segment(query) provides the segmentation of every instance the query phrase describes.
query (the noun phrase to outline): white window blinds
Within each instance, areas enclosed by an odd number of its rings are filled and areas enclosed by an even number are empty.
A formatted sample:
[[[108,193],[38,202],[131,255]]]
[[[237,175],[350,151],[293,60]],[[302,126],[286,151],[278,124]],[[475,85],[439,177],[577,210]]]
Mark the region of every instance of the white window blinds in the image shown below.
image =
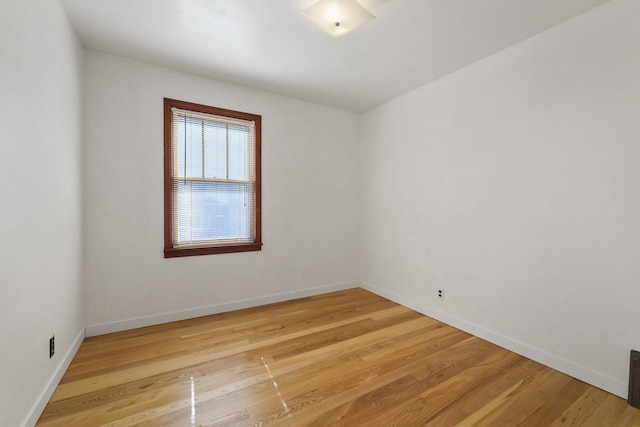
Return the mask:
[[[173,107],[171,111],[172,119],[171,149],[172,211],[172,243],[175,248],[241,244],[254,243],[256,235],[255,211],[256,207],[255,122],[251,121],[185,110]]]

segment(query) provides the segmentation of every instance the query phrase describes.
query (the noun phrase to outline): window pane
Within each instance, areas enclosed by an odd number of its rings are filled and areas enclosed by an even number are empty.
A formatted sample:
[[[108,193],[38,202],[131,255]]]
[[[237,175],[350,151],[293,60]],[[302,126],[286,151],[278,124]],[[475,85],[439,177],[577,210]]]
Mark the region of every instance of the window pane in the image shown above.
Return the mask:
[[[184,117],[180,117],[178,121],[178,170],[179,176],[185,177],[202,177],[202,121]]]
[[[178,242],[215,240],[216,239],[251,239],[250,221],[251,217],[250,206],[251,189],[250,184],[242,183],[198,182],[179,180],[177,184],[178,192]]]
[[[204,121],[204,127],[205,133],[204,137],[205,145],[205,173],[204,177],[210,178],[227,179],[226,163],[227,161],[226,134],[226,125],[222,123],[218,123],[210,121]]]
[[[244,180],[249,180],[249,128],[237,126],[229,126],[229,179]]]

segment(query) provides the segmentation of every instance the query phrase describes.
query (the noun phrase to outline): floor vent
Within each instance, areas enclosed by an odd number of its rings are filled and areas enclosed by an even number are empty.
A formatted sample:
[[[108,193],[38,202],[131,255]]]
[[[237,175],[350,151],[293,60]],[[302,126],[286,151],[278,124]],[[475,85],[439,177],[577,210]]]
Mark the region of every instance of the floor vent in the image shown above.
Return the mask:
[[[629,405],[636,408],[640,408],[640,351],[631,350],[630,364],[629,385],[628,401]]]

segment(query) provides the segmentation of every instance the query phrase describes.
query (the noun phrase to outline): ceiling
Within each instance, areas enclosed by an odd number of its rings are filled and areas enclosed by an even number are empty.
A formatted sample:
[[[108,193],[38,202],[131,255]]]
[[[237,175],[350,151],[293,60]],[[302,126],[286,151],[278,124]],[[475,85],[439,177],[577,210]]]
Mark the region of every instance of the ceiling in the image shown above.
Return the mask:
[[[339,38],[332,38],[299,13],[317,0],[61,0],[84,46],[88,48],[238,84],[358,112],[365,111],[572,18],[610,0],[359,0],[378,18]]]

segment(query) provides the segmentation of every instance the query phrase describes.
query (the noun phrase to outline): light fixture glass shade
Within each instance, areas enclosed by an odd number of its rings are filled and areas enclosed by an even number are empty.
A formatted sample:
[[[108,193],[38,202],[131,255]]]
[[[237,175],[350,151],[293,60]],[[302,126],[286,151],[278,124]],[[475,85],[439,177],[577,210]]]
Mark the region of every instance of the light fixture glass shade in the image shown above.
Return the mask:
[[[301,13],[312,20],[326,32],[332,36],[337,37],[347,33],[359,26],[375,18],[376,17],[355,0],[319,0]]]

